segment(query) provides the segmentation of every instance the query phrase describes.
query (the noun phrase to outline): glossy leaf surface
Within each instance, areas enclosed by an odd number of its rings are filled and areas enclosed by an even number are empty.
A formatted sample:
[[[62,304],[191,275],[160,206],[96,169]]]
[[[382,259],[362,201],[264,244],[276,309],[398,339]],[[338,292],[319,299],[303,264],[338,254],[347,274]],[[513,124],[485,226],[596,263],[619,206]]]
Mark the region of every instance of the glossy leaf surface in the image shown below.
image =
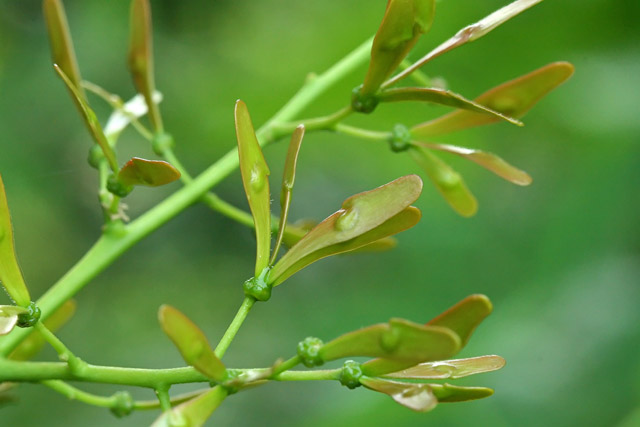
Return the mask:
[[[256,278],[267,266],[269,261],[271,238],[271,228],[270,197],[268,177],[270,172],[257,139],[246,104],[239,99],[235,106],[235,123],[242,179],[245,191],[254,220],[257,243],[257,251],[255,272]]]
[[[26,307],[31,301],[30,295],[25,283],[16,257],[12,224],[3,181],[0,175],[0,281],[8,294],[18,305]]]
[[[532,178],[525,172],[511,165],[495,154],[478,150],[462,147],[444,144],[436,144],[413,142],[414,145],[419,145],[426,148],[451,153],[472,161],[506,180],[515,184],[525,186],[531,184]]]
[[[564,62],[552,63],[520,77],[502,84],[482,94],[474,100],[478,104],[512,117],[521,118],[539,101],[546,95],[564,82],[573,74],[574,68],[570,63]],[[411,128],[411,135],[417,138],[431,137],[473,127],[489,124],[497,122],[498,118],[480,114],[470,111],[459,110]]]
[[[281,258],[271,272],[269,280],[273,282],[282,282],[278,278],[302,259],[319,250],[332,245],[350,240],[375,228],[402,211],[418,198],[422,189],[422,181],[417,175],[409,175],[395,180],[387,184],[370,191],[354,195],[343,202],[341,209],[320,223],[308,233]]]
[[[413,146],[409,151],[414,159],[425,171],[430,179],[453,209],[461,215],[467,217],[473,216],[477,211],[477,201],[469,190],[460,174],[454,170],[447,164],[424,147],[418,146]]]
[[[359,380],[366,387],[372,390],[383,393],[388,395],[401,405],[418,412],[426,412],[432,409],[437,405],[438,401],[427,384],[406,383],[366,377]]]
[[[169,411],[163,413],[152,425],[152,427],[172,427],[179,426],[198,427],[202,426],[227,396],[228,392],[222,386],[217,386],[199,396],[177,406]]]
[[[471,335],[477,326],[491,313],[493,308],[489,298],[484,295],[478,294],[468,296],[438,316],[428,322],[426,325],[439,326],[451,329],[461,338],[462,346],[466,345]]]
[[[221,381],[224,379],[226,372],[225,366],[215,354],[203,332],[189,319],[182,313],[176,309],[168,305],[164,305],[160,307],[158,315],[160,324],[162,328],[178,349],[185,361],[209,378],[215,381]]]
[[[375,36],[372,47],[370,64],[361,92],[364,96],[375,93],[383,82],[398,66],[411,50],[422,34],[428,32],[431,27],[435,12],[435,0],[389,0],[382,22]]]
[[[384,377],[402,379],[456,379],[472,375],[498,370],[505,366],[505,361],[502,357],[493,355],[462,359],[456,359],[423,363],[398,372],[388,374]]]
[[[123,184],[127,186],[149,186],[154,187],[164,185],[172,182],[180,178],[180,173],[170,164],[164,161],[148,160],[140,158],[134,157],[126,163],[118,173],[118,180]]]
[[[483,387],[462,387],[449,384],[428,384],[429,387],[440,403],[454,402],[458,402],[474,400],[485,398],[491,396],[494,392],[492,389]]]
[[[18,319],[18,315],[28,312],[25,308],[17,306],[11,305],[0,305],[0,336],[5,335],[12,331],[17,323]]]
[[[497,119],[501,119],[517,125],[522,126],[521,122],[483,105],[467,99],[463,96],[447,90],[432,88],[399,88],[395,89],[389,89],[382,92],[379,97],[380,101],[385,102],[419,101],[439,104],[484,114],[491,116]]]

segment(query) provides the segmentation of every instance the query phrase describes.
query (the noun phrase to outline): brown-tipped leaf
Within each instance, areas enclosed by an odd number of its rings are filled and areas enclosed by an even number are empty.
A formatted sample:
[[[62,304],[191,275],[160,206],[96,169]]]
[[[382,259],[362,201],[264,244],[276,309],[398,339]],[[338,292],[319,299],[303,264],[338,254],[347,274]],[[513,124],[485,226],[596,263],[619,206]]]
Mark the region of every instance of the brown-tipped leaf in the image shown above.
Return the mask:
[[[370,389],[379,392],[389,395],[394,400],[401,405],[418,412],[426,412],[432,410],[437,405],[438,401],[432,392],[429,386],[425,384],[408,383],[392,381],[375,378],[364,377],[360,379],[361,384]]]
[[[180,178],[180,173],[170,164],[164,161],[148,160],[140,158],[134,157],[126,163],[118,173],[118,180],[123,184],[127,186],[149,186],[154,187],[164,185],[172,182]]]
[[[476,294],[465,298],[444,312],[428,322],[427,325],[444,327],[452,330],[458,334],[462,342],[462,346],[466,345],[471,335],[477,326],[491,313],[493,308],[489,298],[484,295]]]
[[[417,175],[409,175],[395,180],[390,183],[369,191],[352,196],[343,202],[342,209],[327,218],[308,233],[278,261],[271,272],[269,279],[272,283],[278,281],[278,277],[283,274],[296,263],[314,252],[329,246],[355,238],[377,227],[405,209],[419,197],[422,189],[422,181]]]
[[[554,62],[520,77],[502,84],[484,93],[474,100],[478,104],[512,117],[521,118],[539,101],[551,91],[566,81],[574,73],[574,67],[568,62]],[[431,137],[473,127],[489,124],[497,122],[499,118],[464,110],[459,110],[411,128],[411,134],[417,138]]]
[[[494,392],[492,389],[483,387],[462,387],[449,384],[428,384],[439,403],[456,402],[460,402],[481,399],[491,396]]]
[[[402,379],[456,379],[472,375],[498,370],[505,366],[505,361],[502,357],[494,355],[490,355],[463,359],[456,359],[423,363],[398,372],[389,373],[384,377]]]
[[[428,32],[431,27],[435,11],[435,0],[389,0],[382,22],[375,36],[372,47],[370,64],[361,92],[364,96],[375,93],[383,82],[389,77],[411,50],[422,34]]]
[[[504,179],[515,184],[525,186],[531,184],[532,178],[525,172],[511,165],[495,154],[478,150],[462,147],[444,144],[435,144],[414,142],[413,145],[420,145],[426,148],[451,153],[472,161],[492,172]]]
[[[382,92],[379,97],[380,101],[385,102],[392,102],[415,101],[434,103],[453,107],[464,110],[470,111],[487,115],[495,119],[500,119],[522,127],[522,123],[518,120],[491,109],[479,103],[467,99],[463,96],[447,90],[432,88],[412,88],[405,88],[389,89]]]
[[[211,348],[207,339],[203,332],[189,319],[182,313],[176,309],[168,305],[164,305],[160,307],[158,315],[160,324],[162,328],[178,349],[185,361],[209,378],[215,381],[221,381],[225,378],[226,370],[224,365]]]
[[[210,390],[188,401],[181,404],[170,410],[165,412],[158,418],[154,422],[151,427],[172,427],[179,426],[198,427],[203,426],[206,421],[228,395],[228,391],[219,385]]]
[[[18,306],[10,305],[0,305],[0,336],[5,335],[12,331],[17,323],[19,315],[27,312],[27,309]]]
[[[271,228],[270,197],[268,177],[270,172],[257,139],[246,104],[239,99],[235,105],[235,122],[241,173],[245,191],[254,220],[257,244],[257,249],[255,275],[259,276],[269,262],[271,238]]]
[[[18,305],[25,307],[31,302],[30,294],[24,281],[16,256],[14,242],[13,231],[10,214],[3,181],[0,175],[0,281],[8,294]]]
[[[420,146],[413,146],[409,151],[414,159],[425,171],[430,179],[453,209],[461,215],[467,217],[473,216],[477,211],[477,201],[473,195],[469,190],[460,174],[454,170],[447,164],[428,150]]]

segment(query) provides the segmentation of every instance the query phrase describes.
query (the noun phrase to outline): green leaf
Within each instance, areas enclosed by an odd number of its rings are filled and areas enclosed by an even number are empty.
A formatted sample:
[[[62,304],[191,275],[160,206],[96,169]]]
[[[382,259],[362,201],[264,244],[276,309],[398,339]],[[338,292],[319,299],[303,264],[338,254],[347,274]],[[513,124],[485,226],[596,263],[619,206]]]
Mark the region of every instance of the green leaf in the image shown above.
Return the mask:
[[[53,63],[58,65],[78,90],[81,97],[86,101],[86,97],[81,86],[81,77],[78,66],[70,33],[63,4],[60,0],[43,0],[43,11],[48,31],[52,54],[52,59]]]
[[[380,357],[410,366],[427,361],[448,358],[457,352],[460,347],[460,340],[454,333],[446,328],[428,326],[415,323],[402,319],[391,319],[388,324],[378,324],[345,334],[325,344],[317,353],[324,362],[352,356]],[[366,364],[362,365],[364,374],[369,375],[368,371],[364,369]]]
[[[419,145],[425,148],[437,150],[451,153],[472,161],[501,177],[506,180],[518,185],[525,186],[531,184],[532,180],[530,176],[525,172],[513,166],[494,154],[488,152],[451,145],[443,144],[420,143],[414,141],[413,145]]]
[[[452,330],[457,333],[461,339],[463,348],[468,341],[475,328],[492,312],[493,307],[488,297],[480,294],[475,294],[467,297],[462,300],[438,316],[428,322],[427,325],[444,327]]]
[[[29,360],[41,350],[45,344],[45,339],[39,331],[33,329],[31,333],[9,354],[9,359],[14,360]],[[74,300],[68,300],[51,314],[43,323],[50,331],[54,332],[61,328],[73,315],[76,308],[76,304]]]
[[[256,278],[268,265],[269,261],[271,238],[271,228],[270,197],[268,177],[270,172],[257,139],[246,104],[239,99],[235,106],[235,123],[242,179],[245,191],[254,220],[257,244],[257,250],[255,274]]]
[[[12,224],[3,181],[0,175],[0,281],[8,294],[18,305],[25,307],[30,304],[31,298],[20,269],[15,252],[13,232]]]
[[[475,198],[468,189],[461,175],[454,170],[447,164],[428,150],[423,147],[413,145],[409,151],[414,159],[425,171],[430,179],[453,209],[461,215],[467,217],[473,216],[477,211],[477,202]]]
[[[433,409],[437,405],[438,401],[428,385],[424,384],[407,383],[385,380],[376,378],[362,377],[359,382],[369,389],[389,395],[395,401],[401,405],[418,412],[427,412]]]
[[[298,156],[305,130],[304,125],[300,125],[295,130],[292,135],[285,163],[283,177],[280,202],[281,206],[280,222],[272,259],[270,263],[273,263],[276,257],[283,240],[289,212],[289,208],[291,203],[292,192],[295,181],[296,168]]]
[[[118,173],[118,180],[123,184],[127,186],[149,186],[154,187],[164,185],[172,182],[180,178],[180,173],[170,164],[164,161],[149,160],[134,157],[126,163]]]
[[[462,387],[449,384],[427,384],[440,403],[457,402],[475,400],[485,398],[491,396],[494,392],[492,389],[483,387]]]
[[[281,283],[289,277],[310,264],[328,256],[359,250],[383,250],[388,248],[389,242],[384,240],[389,238],[389,236],[396,234],[412,227],[417,224],[421,217],[421,212],[416,207],[408,207],[382,224],[352,239],[324,247],[317,250],[300,259],[287,269],[280,273],[276,271],[277,276],[272,274],[269,278],[275,286]]]
[[[361,90],[361,95],[369,95],[375,93],[381,85],[391,74],[408,54],[423,33],[428,32],[431,27],[435,11],[435,0],[389,0],[382,22],[375,36],[372,47],[370,65]]]
[[[85,101],[78,89],[58,65],[54,63],[54,68],[67,87],[77,107],[81,114],[84,121],[96,143],[100,146],[111,168],[115,173],[118,169],[118,166],[116,158],[112,148],[109,144],[106,138],[99,122],[94,112]]]
[[[505,361],[502,357],[493,355],[470,358],[439,361],[422,363],[413,367],[397,372],[386,374],[385,377],[399,379],[456,379],[472,375],[498,370],[505,366]]]
[[[474,100],[478,104],[512,117],[521,118],[539,101],[551,91],[566,81],[574,73],[574,67],[568,62],[554,62],[520,77],[502,84],[484,93]],[[498,118],[469,111],[459,110],[411,128],[411,135],[417,138],[431,137],[473,127],[489,124],[497,122]]]
[[[138,92],[142,94],[149,109],[149,117],[155,130],[161,133],[162,129],[162,122],[158,107],[153,98],[153,94],[155,90],[154,73],[154,67],[152,49],[151,12],[148,0],[132,0],[131,6],[130,23],[131,31],[128,58],[128,66],[133,79],[134,84]]]
[[[5,335],[11,332],[17,323],[19,315],[28,311],[28,310],[22,307],[11,305],[0,305],[0,336]]]
[[[375,228],[402,211],[418,198],[422,189],[422,181],[417,175],[409,175],[395,180],[376,189],[352,196],[343,202],[341,209],[326,219],[308,233],[281,258],[272,269],[269,279],[272,283],[281,283],[280,277],[302,259],[319,250],[335,244],[350,240]]]
[[[185,361],[209,378],[218,382],[222,381],[226,375],[226,370],[224,365],[221,361],[215,354],[203,332],[190,320],[182,313],[176,309],[168,305],[162,305],[159,310],[158,316],[161,327],[178,349]]]
[[[178,426],[199,427],[203,425],[211,415],[228,395],[228,391],[221,386],[217,386],[197,397],[179,405],[169,411],[164,412],[152,425],[152,427],[173,427]]]
[[[432,88],[411,88],[403,88],[389,89],[382,92],[379,96],[380,101],[385,102],[392,102],[415,101],[434,103],[453,107],[478,113],[489,115],[496,119],[501,119],[519,126],[524,125],[520,121],[493,110],[481,104],[467,99],[463,96],[447,90]]]

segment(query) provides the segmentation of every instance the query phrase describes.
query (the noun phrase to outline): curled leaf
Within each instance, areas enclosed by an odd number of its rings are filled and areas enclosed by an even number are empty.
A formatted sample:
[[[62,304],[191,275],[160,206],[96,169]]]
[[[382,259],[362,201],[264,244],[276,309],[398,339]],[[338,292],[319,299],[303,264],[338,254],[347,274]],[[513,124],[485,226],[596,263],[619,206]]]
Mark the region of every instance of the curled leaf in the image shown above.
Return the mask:
[[[8,294],[18,305],[25,307],[31,302],[30,294],[24,281],[16,256],[15,250],[12,224],[3,181],[0,175],[0,281]]]
[[[505,361],[502,357],[493,355],[462,359],[456,359],[423,363],[398,372],[389,373],[384,376],[388,378],[405,379],[456,379],[472,375],[498,370],[505,366]]]
[[[223,363],[215,354],[203,332],[189,319],[182,313],[176,309],[168,305],[162,305],[159,310],[158,316],[161,327],[178,349],[185,361],[209,378],[218,382],[222,381],[225,377],[226,373],[226,369]]]
[[[439,326],[451,329],[458,334],[461,339],[463,348],[468,341],[475,328],[492,312],[493,307],[488,297],[481,294],[474,294],[465,298],[447,310],[431,320],[426,325]]]
[[[149,186],[154,187],[164,185],[172,182],[180,178],[180,173],[170,164],[164,161],[148,160],[140,158],[134,157],[125,164],[118,173],[118,179],[124,186]]]
[[[437,405],[438,401],[428,385],[424,384],[408,383],[387,380],[376,378],[364,377],[360,379],[360,383],[369,389],[389,395],[395,401],[401,405],[418,412],[426,412],[432,410]]]
[[[453,209],[461,215],[467,217],[473,216],[477,211],[477,202],[475,198],[469,190],[460,174],[454,170],[447,164],[424,147],[413,145],[409,151],[414,159],[425,171],[430,179]]]
[[[506,180],[518,185],[525,186],[531,184],[532,180],[530,176],[525,172],[511,165],[496,155],[488,152],[456,146],[444,144],[434,144],[413,142],[414,145],[419,145],[426,148],[442,151],[454,154],[472,161],[501,177]]]
[[[478,104],[512,117],[521,118],[539,101],[550,92],[563,83],[573,74],[574,68],[569,62],[554,62],[515,79],[504,83],[482,94],[473,101]],[[498,122],[498,118],[469,111],[458,110],[425,123],[416,126],[411,129],[411,135],[417,138],[431,137],[473,127]]]
[[[462,387],[449,384],[428,384],[429,387],[440,403],[457,402],[475,400],[485,398],[491,396],[494,392],[492,389],[483,387]]]
[[[215,386],[210,390],[198,396],[181,404],[170,410],[165,412],[158,418],[154,422],[151,427],[171,427],[178,426],[199,427],[203,425],[211,415],[228,395],[228,391],[224,388],[220,386]]]
[[[10,305],[0,305],[0,336],[5,335],[12,331],[16,325],[18,320],[18,316],[23,313],[26,313],[28,310],[22,307]]]
[[[268,177],[270,172],[257,139],[246,104],[239,99],[235,106],[235,122],[241,173],[245,191],[254,220],[257,243],[257,250],[255,274],[256,278],[267,266],[269,261],[271,238],[271,228],[270,197]]]

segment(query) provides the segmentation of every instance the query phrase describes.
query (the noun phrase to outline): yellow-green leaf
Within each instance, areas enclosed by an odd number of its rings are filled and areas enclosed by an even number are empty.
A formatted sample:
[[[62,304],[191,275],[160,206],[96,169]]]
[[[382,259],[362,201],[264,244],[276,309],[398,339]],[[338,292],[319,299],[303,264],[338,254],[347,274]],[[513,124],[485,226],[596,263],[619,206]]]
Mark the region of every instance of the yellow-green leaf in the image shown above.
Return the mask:
[[[118,173],[118,180],[123,184],[127,186],[149,186],[154,187],[164,185],[172,182],[180,178],[180,173],[170,164],[164,161],[148,160],[140,158],[134,157],[126,163]]]
[[[551,91],[566,81],[575,72],[572,64],[565,62],[554,62],[520,77],[502,84],[484,93],[475,99],[475,103],[480,104],[506,115],[517,118],[521,118],[539,101]],[[411,129],[412,136],[419,138],[431,137],[456,131],[497,122],[498,118],[470,111],[458,110],[425,123],[416,126]]]
[[[460,174],[439,158],[423,147],[413,145],[409,151],[414,159],[425,171],[430,179],[453,209],[461,215],[467,217],[473,216],[477,211],[477,202],[475,198],[469,190]]]
[[[158,418],[154,422],[151,427],[172,427],[179,426],[198,427],[203,426],[206,421],[228,395],[228,391],[224,388],[220,386],[215,386],[210,390],[188,401],[181,404],[170,410],[165,412]]]
[[[462,341],[462,346],[466,345],[471,335],[475,329],[492,311],[493,307],[488,297],[481,294],[474,294],[465,298],[444,312],[428,322],[427,325],[446,327],[456,332]]]
[[[211,348],[207,339],[203,332],[189,319],[182,313],[176,309],[168,305],[164,305],[160,307],[158,315],[160,324],[162,328],[178,349],[185,361],[209,378],[215,381],[221,381],[225,378],[226,370],[224,365]]]
[[[17,259],[15,251],[12,224],[3,181],[0,175],[0,281],[8,294],[18,305],[25,307],[31,302],[30,294],[24,281]]]
[[[395,401],[401,405],[418,412],[427,412],[433,409],[437,405],[438,401],[432,392],[429,386],[425,384],[408,383],[392,381],[376,378],[364,377],[360,379],[360,383],[369,389],[389,395]]]
[[[255,271],[256,278],[268,265],[269,261],[271,237],[271,228],[270,197],[268,177],[270,172],[257,139],[246,104],[239,99],[235,106],[235,122],[241,173],[245,191],[254,220],[257,244],[256,266]]]
[[[454,402],[458,402],[474,400],[485,398],[491,396],[494,392],[492,389],[483,387],[461,387],[444,383],[446,384],[427,384],[440,403]]]
[[[500,369],[505,366],[505,361],[502,357],[494,355],[476,357],[463,359],[456,359],[422,363],[404,370],[383,375],[388,378],[405,379],[456,379],[481,373],[491,372]]]

